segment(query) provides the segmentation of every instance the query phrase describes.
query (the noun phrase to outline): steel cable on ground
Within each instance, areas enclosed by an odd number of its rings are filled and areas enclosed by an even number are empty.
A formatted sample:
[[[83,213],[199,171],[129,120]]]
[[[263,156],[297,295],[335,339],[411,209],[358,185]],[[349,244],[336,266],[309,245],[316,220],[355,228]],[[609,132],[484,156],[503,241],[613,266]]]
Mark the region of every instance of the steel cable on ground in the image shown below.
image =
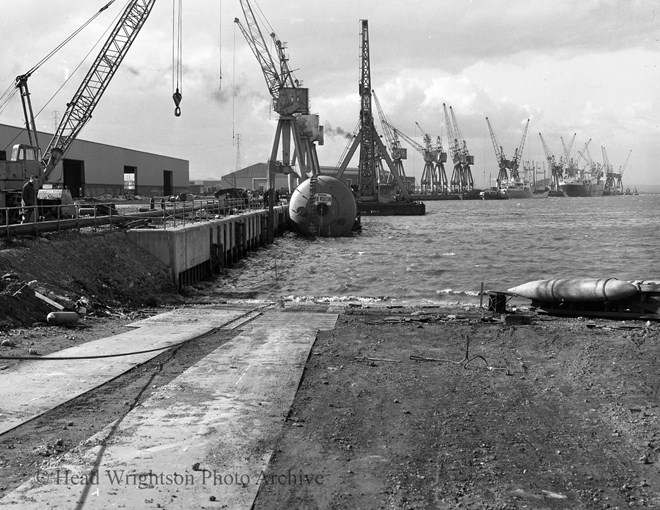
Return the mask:
[[[217,332],[230,323],[245,317],[255,311],[259,311],[272,305],[268,304],[240,315],[229,321],[224,325],[213,329],[200,335],[169,345],[145,350],[119,353],[106,354],[83,356],[63,356],[59,357],[37,356],[4,356],[0,355],[0,360],[13,360],[18,361],[22,360],[43,361],[85,360],[94,359],[99,359],[143,354],[165,350],[180,346],[192,341]]]

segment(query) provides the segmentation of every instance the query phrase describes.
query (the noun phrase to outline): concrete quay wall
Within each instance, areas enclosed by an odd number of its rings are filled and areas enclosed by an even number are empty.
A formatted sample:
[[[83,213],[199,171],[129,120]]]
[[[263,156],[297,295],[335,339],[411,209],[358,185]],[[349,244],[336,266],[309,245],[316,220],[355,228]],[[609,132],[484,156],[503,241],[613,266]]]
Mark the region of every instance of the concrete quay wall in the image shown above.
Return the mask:
[[[224,267],[229,267],[252,251],[268,243],[267,227],[268,217],[268,210],[256,210],[221,218],[164,229],[131,229],[127,231],[127,236],[130,241],[150,253],[170,268],[174,284],[179,288],[189,285],[210,277]],[[276,206],[274,210],[274,235],[282,234],[289,219],[287,206]]]

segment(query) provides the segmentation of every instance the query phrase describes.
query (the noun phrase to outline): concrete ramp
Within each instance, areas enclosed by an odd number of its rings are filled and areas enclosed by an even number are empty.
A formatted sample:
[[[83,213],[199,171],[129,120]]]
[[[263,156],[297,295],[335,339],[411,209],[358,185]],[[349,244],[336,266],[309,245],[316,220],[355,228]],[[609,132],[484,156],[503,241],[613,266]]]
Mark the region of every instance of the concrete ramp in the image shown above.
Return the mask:
[[[269,311],[248,325],[240,335],[226,343],[151,396],[145,403],[59,459],[55,459],[33,479],[0,500],[0,507],[29,509],[60,508],[66,509],[99,508],[250,508],[295,395],[306,362],[318,330],[333,329],[338,315],[325,313]],[[298,483],[306,473],[281,473],[277,483]]]
[[[1,373],[0,378],[0,435],[47,411],[111,380],[134,367],[147,361],[163,352],[162,350],[127,356],[89,359],[47,361],[49,357],[87,357],[164,348],[191,339],[232,323],[250,314],[251,309],[181,309],[159,315],[130,325],[138,329],[114,336],[89,342],[42,357],[38,360],[26,362]]]

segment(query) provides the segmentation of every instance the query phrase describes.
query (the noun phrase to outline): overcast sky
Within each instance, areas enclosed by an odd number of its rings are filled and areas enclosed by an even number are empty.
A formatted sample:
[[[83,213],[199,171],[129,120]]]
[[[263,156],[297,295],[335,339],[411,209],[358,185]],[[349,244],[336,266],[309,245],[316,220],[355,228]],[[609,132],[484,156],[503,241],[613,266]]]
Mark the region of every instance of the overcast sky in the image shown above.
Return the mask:
[[[623,184],[660,184],[660,10],[653,0],[518,0],[449,1],[333,0],[261,0],[252,7],[262,12],[279,38],[287,43],[291,66],[310,93],[312,110],[326,127],[325,144],[317,148],[321,166],[336,166],[346,145],[345,132],[352,132],[358,122],[360,19],[369,20],[372,86],[389,120],[403,132],[422,141],[416,122],[434,138],[441,134],[446,150],[448,146],[442,103],[451,105],[475,162],[473,173],[478,187],[497,172],[497,163],[484,117],[488,117],[507,157],[519,145],[526,120],[531,120],[523,159],[544,160],[539,131],[557,158],[562,154],[561,137],[567,144],[576,132],[573,155],[591,138],[590,154],[600,162],[604,145],[616,171],[632,149]],[[238,0],[183,0],[183,65],[181,117],[174,117],[172,70],[172,0],[157,0],[153,11],[81,135],[83,139],[189,159],[191,179],[215,179],[242,166],[268,160],[276,123],[262,71],[233,19],[244,17]],[[108,0],[26,0],[3,3],[3,19],[0,25],[0,93],[94,14]],[[126,4],[119,0],[31,77],[30,90],[40,129],[53,132],[55,115],[62,114],[100,46],[93,47]],[[2,124],[23,125],[18,95],[0,116]],[[420,177],[424,161],[410,149],[405,173]],[[51,101],[52,97],[90,50],[88,60]]]

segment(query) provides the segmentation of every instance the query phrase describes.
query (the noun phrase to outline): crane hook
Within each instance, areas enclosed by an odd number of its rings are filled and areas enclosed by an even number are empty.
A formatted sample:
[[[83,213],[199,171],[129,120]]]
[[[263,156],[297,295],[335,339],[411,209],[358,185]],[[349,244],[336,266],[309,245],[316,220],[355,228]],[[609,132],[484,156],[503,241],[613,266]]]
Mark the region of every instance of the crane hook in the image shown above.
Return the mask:
[[[180,92],[178,87],[173,95],[173,99],[175,104],[175,109],[174,113],[176,117],[180,117],[181,115],[180,103],[182,99],[182,95]]]

